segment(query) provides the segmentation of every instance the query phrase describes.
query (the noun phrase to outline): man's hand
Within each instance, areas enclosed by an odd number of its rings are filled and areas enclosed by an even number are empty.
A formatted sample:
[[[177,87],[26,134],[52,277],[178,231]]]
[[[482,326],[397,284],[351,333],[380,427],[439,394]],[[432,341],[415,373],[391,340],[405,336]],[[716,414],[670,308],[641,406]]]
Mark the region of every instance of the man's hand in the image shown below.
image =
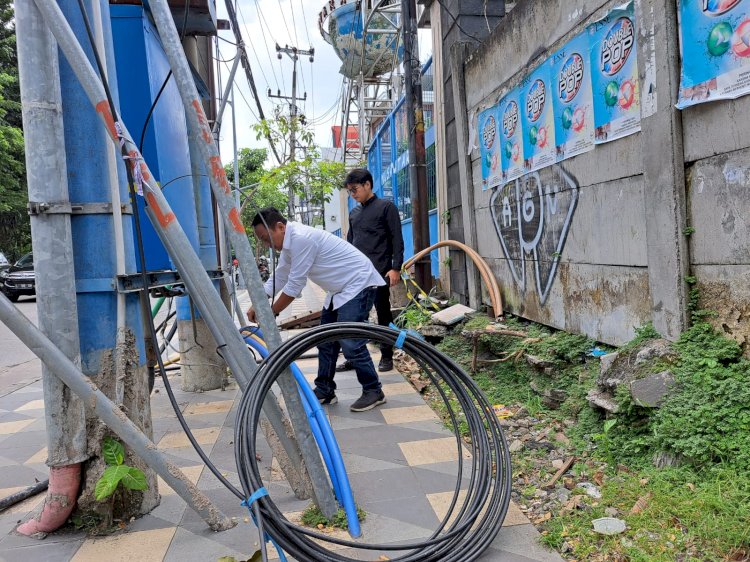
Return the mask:
[[[392,269],[386,273],[385,277],[388,281],[391,287],[395,286],[399,281],[400,279],[400,272],[394,269]]]
[[[249,322],[252,323],[257,323],[256,314],[256,313],[253,307],[251,307],[247,312],[246,314]]]

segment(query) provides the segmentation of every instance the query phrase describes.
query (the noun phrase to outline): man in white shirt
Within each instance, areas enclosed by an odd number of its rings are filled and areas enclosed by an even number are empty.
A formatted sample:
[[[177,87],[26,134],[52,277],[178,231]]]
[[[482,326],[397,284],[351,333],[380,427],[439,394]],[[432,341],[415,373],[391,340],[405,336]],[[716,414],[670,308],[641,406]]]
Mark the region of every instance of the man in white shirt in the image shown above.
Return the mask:
[[[265,283],[266,294],[272,298],[280,290],[272,305],[273,312],[277,315],[299,297],[309,279],[328,292],[321,315],[321,324],[336,322],[366,322],[375,299],[377,287],[386,283],[367,257],[349,243],[325,231],[287,220],[275,208],[267,208],[260,211],[253,219],[252,225],[257,239],[281,253],[274,275]],[[321,404],[333,404],[337,402],[334,377],[338,352],[342,350],[346,359],[352,362],[363,390],[363,395],[349,407],[356,412],[369,410],[386,402],[379,379],[364,339],[349,339],[322,344],[318,348],[318,372],[314,391]],[[251,307],[247,313],[248,319],[255,323],[255,311]]]

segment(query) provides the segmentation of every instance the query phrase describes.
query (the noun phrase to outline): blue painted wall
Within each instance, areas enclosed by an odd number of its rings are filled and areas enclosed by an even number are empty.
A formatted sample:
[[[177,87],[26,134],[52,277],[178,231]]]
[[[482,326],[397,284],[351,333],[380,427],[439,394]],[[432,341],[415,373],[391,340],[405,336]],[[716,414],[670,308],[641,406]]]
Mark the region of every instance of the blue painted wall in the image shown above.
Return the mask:
[[[71,216],[71,226],[73,239],[82,363],[83,372],[89,375],[96,374],[100,366],[102,353],[114,348],[116,337],[116,294],[113,287],[116,271],[114,236],[111,215],[84,214]],[[72,203],[110,202],[109,177],[106,164],[110,141],[101,122],[64,56],[60,56],[61,87],[69,194]],[[128,326],[135,335],[141,365],[146,364],[138,295],[129,295],[126,302]],[[87,37],[77,0],[60,0],[59,5],[78,37]],[[126,271],[134,274],[136,265],[133,246],[125,248]],[[127,188],[124,178],[124,167],[120,165],[120,197],[122,202],[128,202]],[[117,106],[118,76],[110,73],[109,83]],[[125,240],[132,239],[132,224],[125,218],[123,225]],[[93,66],[93,54],[89,43],[82,40],[82,46]],[[104,26],[105,42],[112,51],[112,37],[108,27]],[[109,11],[109,2],[100,1],[101,11],[105,22]],[[92,4],[89,0],[84,3],[90,14]]]

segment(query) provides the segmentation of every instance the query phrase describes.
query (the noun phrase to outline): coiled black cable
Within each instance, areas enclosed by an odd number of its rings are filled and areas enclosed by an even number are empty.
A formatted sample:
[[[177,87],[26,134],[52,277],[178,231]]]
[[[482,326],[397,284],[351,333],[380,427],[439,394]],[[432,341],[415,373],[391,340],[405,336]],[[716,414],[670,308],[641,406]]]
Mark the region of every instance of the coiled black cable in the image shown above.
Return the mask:
[[[458,402],[469,429],[472,460],[468,468],[469,480],[464,501],[458,502],[465,470],[461,437],[456,433],[456,444],[458,451],[458,472],[454,496],[447,513],[438,527],[427,540],[394,545],[362,543],[339,539],[295,525],[286,519],[268,496],[256,500],[265,530],[285,552],[299,560],[312,560],[324,562],[347,562],[353,559],[327,549],[313,539],[336,545],[363,549],[409,552],[391,560],[410,562],[464,562],[477,559],[488,547],[499,531],[508,509],[511,485],[511,464],[506,440],[490,403],[476,384],[456,363],[429,344],[415,337],[407,337],[401,348],[415,360],[431,380],[447,406],[447,411],[454,428],[458,427],[457,417],[449,396]],[[264,399],[276,380],[296,358],[317,345],[340,339],[368,339],[375,342],[396,345],[400,332],[386,327],[357,323],[333,323],[314,328],[287,341],[265,360],[241,397],[235,428],[235,455],[240,482],[247,498],[263,486],[256,459],[255,440]]]

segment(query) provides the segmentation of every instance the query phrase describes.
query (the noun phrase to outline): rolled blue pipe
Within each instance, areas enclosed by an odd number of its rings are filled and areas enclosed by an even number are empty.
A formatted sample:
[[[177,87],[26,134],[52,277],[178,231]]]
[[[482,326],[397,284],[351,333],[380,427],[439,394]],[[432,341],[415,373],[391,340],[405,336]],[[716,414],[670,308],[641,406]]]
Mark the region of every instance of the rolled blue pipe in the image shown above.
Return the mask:
[[[295,362],[290,367],[297,382],[304,406],[315,438],[321,451],[334,487],[334,491],[339,502],[343,507],[347,518],[349,534],[354,538],[361,537],[361,530],[355,504],[348,477],[336,438],[326,416],[317,398]],[[263,358],[268,357],[268,351],[256,340],[247,335],[245,342],[259,352]],[[252,330],[254,334],[263,340],[263,335],[259,328],[254,327],[242,328]]]
[[[301,401],[308,419],[315,439],[320,450],[333,484],[334,492],[339,503],[343,504],[338,481],[327,444],[320,429],[320,424],[306,394],[300,386],[300,391]],[[246,337],[244,340],[264,358],[268,357],[268,351],[261,343],[251,337]],[[300,384],[297,373],[299,369],[294,363],[291,367],[299,386]],[[319,402],[318,409],[320,409]]]

